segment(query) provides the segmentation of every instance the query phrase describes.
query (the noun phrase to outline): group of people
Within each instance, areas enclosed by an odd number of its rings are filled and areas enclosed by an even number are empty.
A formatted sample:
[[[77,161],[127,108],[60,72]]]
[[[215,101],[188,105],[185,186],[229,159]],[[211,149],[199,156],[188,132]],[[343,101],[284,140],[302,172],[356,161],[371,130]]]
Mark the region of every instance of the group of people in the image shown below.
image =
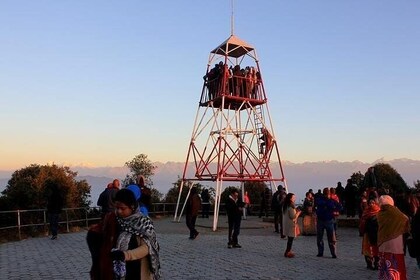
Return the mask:
[[[230,192],[228,198],[225,202],[225,206],[228,219],[228,248],[241,248],[241,246],[238,242],[238,236],[240,232],[240,227],[244,208],[246,208],[247,204],[245,201],[249,202],[249,198],[246,192],[244,196],[244,199],[240,199],[239,190],[234,187]],[[202,205],[201,200],[196,187],[192,187],[189,194],[188,198],[186,202],[186,224],[189,230],[190,235],[189,236],[190,239],[196,239],[199,234],[195,227],[197,217],[200,209]],[[208,194],[208,190],[204,189],[202,192],[202,196]]]
[[[378,196],[376,190],[372,189],[367,189],[367,204],[364,208],[360,219],[359,232],[363,236],[362,247],[362,254],[364,255],[366,263],[368,269],[379,270],[379,275],[380,279],[406,279],[405,257],[407,249],[407,241],[409,237],[413,239],[414,258],[415,256],[420,269],[420,215],[418,198],[411,198],[418,201],[413,204],[418,206],[410,211],[404,211],[398,202],[399,198],[397,194],[394,198],[389,195],[385,194]]]
[[[159,246],[152,220],[148,216],[151,199],[150,195],[150,191],[145,185],[144,176],[138,176],[136,183],[132,182],[124,188],[120,189],[120,184],[117,179],[110,183],[100,196],[97,203],[102,208],[102,218],[101,222],[90,227],[87,237],[87,241],[92,258],[91,279],[161,279],[159,253]]]
[[[222,94],[238,97],[257,99],[258,86],[261,82],[261,74],[252,66],[247,66],[242,69],[240,65],[230,66],[228,69],[228,65],[220,61],[203,77],[208,91],[208,97],[210,101]]]
[[[355,217],[357,208],[360,216],[359,231],[362,237],[362,254],[365,259],[367,269],[379,270],[379,279],[406,279],[406,270],[404,258],[406,251],[406,241],[408,237],[413,239],[414,254],[420,269],[420,219],[419,202],[415,195],[401,201],[401,192],[397,192],[395,199],[387,194],[378,194],[375,188],[366,188],[362,193],[359,207],[351,198],[346,200],[350,205],[344,213],[348,217]],[[323,230],[327,233],[328,244],[332,257],[336,259],[336,239],[337,225],[336,218],[343,209],[335,188],[325,189],[313,195],[312,189],[307,192],[303,205],[303,215],[309,219],[310,229],[315,224],[319,257],[323,256],[324,245],[322,240]],[[347,185],[352,189],[354,185],[349,181]],[[355,198],[358,189],[346,193],[354,193]],[[309,226],[303,220],[304,229]]]
[[[147,212],[147,206],[140,199],[142,195],[142,187],[145,187],[144,178],[139,176],[136,183],[119,190],[119,181],[115,180],[108,185],[97,201],[103,212],[101,223],[91,226],[87,238],[92,257],[91,279],[160,279],[159,246],[153,224],[145,211],[139,208],[144,207]],[[406,279],[406,271],[404,258],[406,249],[405,241],[410,232],[415,241],[417,262],[420,269],[420,218],[419,203],[417,203],[412,216],[406,214],[397,207],[393,198],[387,194],[380,195],[373,189],[367,189],[367,202],[360,216],[360,233],[362,237],[362,252],[368,269],[379,270],[379,279]],[[274,231],[280,234],[282,239],[287,239],[284,257],[289,258],[296,257],[292,249],[294,240],[300,233],[297,218],[309,216],[315,225],[316,242],[318,251],[317,257],[323,257],[325,248],[323,237],[325,231],[331,258],[337,258],[336,239],[337,226],[336,219],[343,209],[335,188],[325,188],[314,195],[311,189],[307,193],[302,207],[297,207],[295,194],[287,192],[283,186],[279,185],[276,192],[272,196],[271,206],[274,213]],[[228,222],[228,249],[241,248],[238,239],[246,199],[241,199],[238,188],[232,188],[225,203]],[[196,187],[192,187],[186,205],[186,222],[190,232],[190,239],[196,239],[199,233],[195,228],[195,223],[202,205],[201,200]]]

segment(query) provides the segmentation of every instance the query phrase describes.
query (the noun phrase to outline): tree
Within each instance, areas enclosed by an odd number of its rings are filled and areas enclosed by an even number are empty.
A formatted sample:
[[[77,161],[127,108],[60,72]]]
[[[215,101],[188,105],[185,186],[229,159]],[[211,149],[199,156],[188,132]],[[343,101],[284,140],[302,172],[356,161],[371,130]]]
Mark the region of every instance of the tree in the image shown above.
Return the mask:
[[[183,179],[178,177],[177,181],[171,184],[174,186],[170,189],[169,189],[164,199],[166,203],[177,203],[180,187]],[[189,189],[192,185],[193,183],[190,181],[186,181],[183,186],[183,189],[181,195],[180,202],[182,205],[186,199]],[[195,183],[194,185],[197,189],[197,193],[200,194],[204,186],[199,183]]]
[[[390,164],[384,163],[378,163],[372,167],[365,173],[364,188],[371,187],[376,187],[380,193],[388,193],[392,196],[399,192],[405,192],[409,190],[408,186],[401,176]]]
[[[262,197],[261,194],[264,190],[266,186],[267,185],[263,182],[245,182],[244,185],[244,189],[245,193],[247,190],[251,204],[256,205],[260,205]],[[276,189],[277,191],[277,187],[276,185]]]
[[[236,190],[240,193],[238,194],[241,194],[241,191],[239,187],[229,186],[224,189],[224,190],[221,194],[221,202],[219,203],[224,204],[226,202],[229,197],[229,196],[233,190]]]
[[[90,188],[91,188],[85,180],[79,181],[76,180],[77,172],[71,171],[69,167],[53,165],[41,165],[33,164],[14,172],[5,189],[2,193],[2,200],[6,201],[6,205],[11,209],[44,209],[46,206],[46,199],[49,190],[45,187],[48,181],[53,181],[58,184],[62,193],[64,200],[64,205],[69,208],[84,207],[89,206]]]
[[[151,197],[152,203],[160,203],[163,197],[163,194],[161,192],[154,188],[151,188]]]
[[[365,179],[365,177],[359,170],[357,173],[353,173],[350,178],[351,182],[355,184],[356,184],[359,189],[363,188]]]
[[[417,192],[420,192],[420,180],[418,180],[414,182],[414,187],[416,191],[417,189]]]
[[[150,187],[154,184],[151,178],[154,174],[154,171],[157,167],[148,159],[147,155],[143,154],[140,154],[136,156],[130,161],[128,161],[124,164],[129,168],[130,172],[130,173],[126,175],[125,179],[123,181],[123,185],[127,185],[131,182],[136,182],[137,177],[140,175],[144,176],[146,186]]]

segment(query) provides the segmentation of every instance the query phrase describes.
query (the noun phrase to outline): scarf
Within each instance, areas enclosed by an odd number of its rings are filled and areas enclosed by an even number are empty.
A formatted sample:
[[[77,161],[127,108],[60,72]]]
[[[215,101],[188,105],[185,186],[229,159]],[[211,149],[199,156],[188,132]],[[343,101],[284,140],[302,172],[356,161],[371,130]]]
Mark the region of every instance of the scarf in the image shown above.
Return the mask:
[[[385,242],[393,239],[409,231],[409,227],[408,218],[397,208],[391,205],[382,205],[380,210],[378,214],[378,223],[379,227],[378,232],[378,247]]]
[[[370,205],[364,210],[361,219],[360,217],[360,222],[359,229],[361,234],[363,234],[365,231],[366,221],[370,218],[377,215],[380,210],[380,208],[378,204],[374,203],[375,204]]]
[[[117,223],[121,226],[122,230],[118,238],[116,248],[123,251],[128,250],[129,241],[133,235],[138,236],[143,239],[149,250],[149,256],[150,270],[152,273],[153,278],[152,279],[156,280],[161,279],[160,265],[159,256],[159,245],[157,241],[156,235],[153,224],[149,217],[143,215],[137,211],[128,217],[124,218],[117,217]],[[121,277],[124,277],[125,264],[123,265],[120,263],[114,263],[114,268],[115,266],[117,274],[119,269],[123,270],[122,271]]]

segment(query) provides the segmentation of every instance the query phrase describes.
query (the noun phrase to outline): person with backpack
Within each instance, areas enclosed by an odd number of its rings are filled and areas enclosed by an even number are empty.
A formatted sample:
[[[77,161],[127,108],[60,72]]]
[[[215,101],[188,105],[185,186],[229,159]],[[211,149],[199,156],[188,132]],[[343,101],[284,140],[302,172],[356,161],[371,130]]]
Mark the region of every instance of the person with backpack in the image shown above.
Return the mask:
[[[283,224],[282,205],[283,205],[286,194],[285,190],[282,185],[278,185],[277,190],[273,195],[272,198],[271,207],[273,211],[274,215],[274,223],[275,233],[279,233],[281,234],[281,238],[285,238],[286,237],[284,234],[283,228]]]

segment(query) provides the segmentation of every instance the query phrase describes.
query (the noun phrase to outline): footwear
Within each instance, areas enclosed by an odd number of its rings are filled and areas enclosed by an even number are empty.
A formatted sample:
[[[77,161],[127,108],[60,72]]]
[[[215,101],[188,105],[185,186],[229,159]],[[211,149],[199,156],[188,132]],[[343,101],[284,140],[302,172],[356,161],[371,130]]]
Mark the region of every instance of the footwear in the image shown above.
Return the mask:
[[[228,244],[228,248],[230,249],[234,247],[230,244]]]
[[[323,257],[323,254],[318,254],[315,256],[319,257]]]
[[[295,254],[290,251],[289,252],[285,252],[284,257],[288,258],[292,258],[295,257]]]
[[[242,246],[238,244],[234,244],[233,247],[234,248],[242,248]]]
[[[277,230],[275,230],[274,233],[279,233],[279,231]]]
[[[338,257],[334,254],[333,256],[332,254],[332,258],[336,258]]]
[[[286,239],[286,236],[285,235],[281,235],[281,239]]]
[[[57,235],[53,235],[51,238],[51,240],[56,240],[57,239]]]
[[[200,232],[196,232],[192,239],[196,239],[198,237],[199,233]]]

